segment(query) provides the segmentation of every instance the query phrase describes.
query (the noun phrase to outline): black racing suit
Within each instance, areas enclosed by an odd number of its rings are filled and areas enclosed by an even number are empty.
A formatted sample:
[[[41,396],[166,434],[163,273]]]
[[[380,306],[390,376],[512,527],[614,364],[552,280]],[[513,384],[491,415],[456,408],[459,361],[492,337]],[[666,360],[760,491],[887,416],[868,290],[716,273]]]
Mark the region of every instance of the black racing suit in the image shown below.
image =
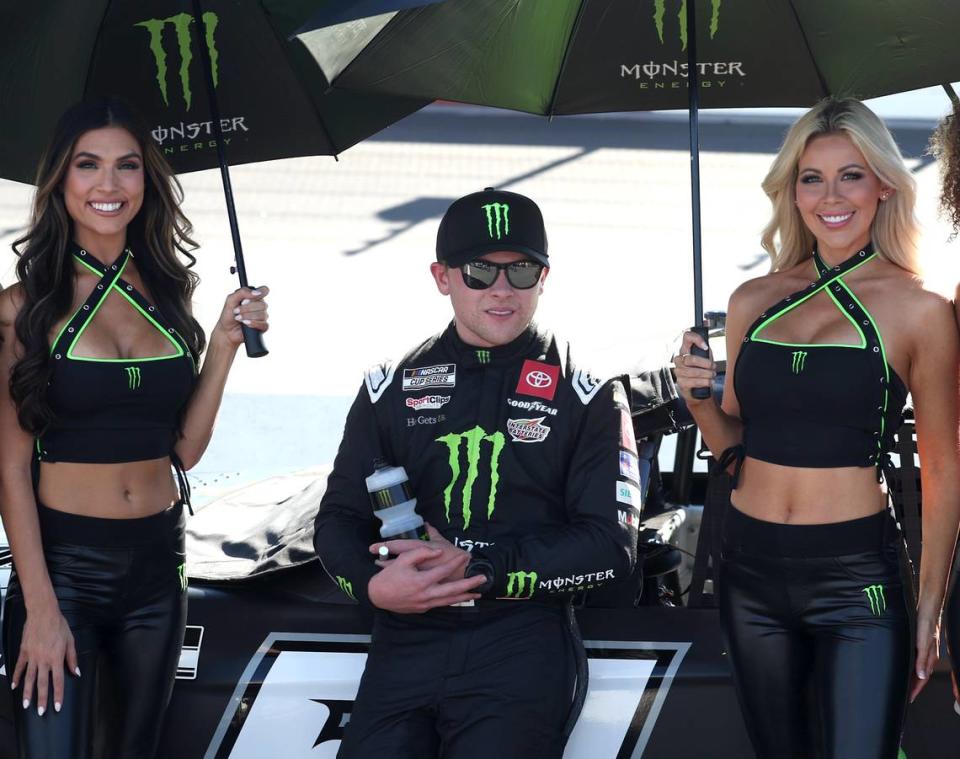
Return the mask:
[[[394,367],[383,365],[370,372],[347,418],[343,440],[316,520],[315,546],[325,568],[347,595],[368,606],[367,584],[377,571],[367,547],[380,538],[364,482],[378,456],[406,468],[420,515],[450,541],[493,566],[493,585],[473,608],[439,608],[422,615],[402,615],[376,610],[371,654],[340,757],[486,756],[561,756],[561,731],[569,706],[574,677],[571,646],[565,631],[563,604],[575,592],[628,576],[635,561],[640,498],[636,480],[636,451],[626,394],[620,381],[601,382],[574,367],[551,335],[530,328],[509,345],[479,350],[462,342],[453,327],[425,342]]]

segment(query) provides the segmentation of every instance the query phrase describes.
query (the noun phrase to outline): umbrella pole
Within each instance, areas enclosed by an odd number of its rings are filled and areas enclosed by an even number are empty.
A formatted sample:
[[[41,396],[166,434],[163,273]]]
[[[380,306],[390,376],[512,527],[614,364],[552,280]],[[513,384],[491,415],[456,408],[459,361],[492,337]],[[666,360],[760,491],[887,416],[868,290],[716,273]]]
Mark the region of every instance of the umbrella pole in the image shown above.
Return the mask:
[[[697,65],[696,42],[695,0],[686,0],[688,88],[689,96],[689,129],[690,147],[693,266],[695,325],[693,329],[706,341],[708,337],[708,331],[703,322],[702,268],[701,263],[701,221],[699,155],[699,81]],[[710,396],[710,388],[696,388],[691,392],[695,398],[704,399]],[[708,352],[693,346],[690,351],[695,355],[707,356]]]
[[[210,54],[206,42],[206,29],[199,0],[193,0],[192,4],[197,44],[200,54],[208,98],[218,158],[235,255],[235,266],[230,271],[237,273],[241,287],[249,287],[242,250],[242,246],[229,171],[224,149],[224,142],[219,111],[216,99]],[[269,352],[264,343],[262,333],[245,325],[241,325],[247,356],[253,358],[265,356]]]
[[[944,90],[951,101],[952,104],[955,109],[960,109],[960,98],[958,96],[951,83],[945,83],[941,85]]]

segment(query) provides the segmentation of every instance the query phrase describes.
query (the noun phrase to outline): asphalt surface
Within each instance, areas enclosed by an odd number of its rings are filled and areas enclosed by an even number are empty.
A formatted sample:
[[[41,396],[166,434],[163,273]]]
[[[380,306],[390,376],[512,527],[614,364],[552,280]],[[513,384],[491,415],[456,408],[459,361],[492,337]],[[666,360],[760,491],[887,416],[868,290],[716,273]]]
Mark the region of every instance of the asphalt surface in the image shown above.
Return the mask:
[[[535,197],[547,220],[552,268],[537,320],[572,340],[579,362],[603,373],[666,363],[675,338],[693,320],[689,145],[685,119],[672,115],[542,118],[440,105],[425,109],[339,157],[306,158],[235,167],[232,174],[250,278],[271,287],[270,357],[236,360],[216,436],[196,475],[198,483],[226,486],[257,476],[328,462],[336,450],[344,414],[367,366],[406,349],[444,326],[451,312],[429,277],[437,223],[447,205],[458,196],[492,185]],[[759,186],[787,126],[739,116],[734,123],[704,117],[701,123],[704,299],[706,308],[724,309],[729,293],[743,280],[765,273],[769,262],[758,241],[770,208]],[[227,270],[233,257],[218,172],[183,175],[186,213],[194,223],[202,282],[194,308],[203,325],[213,325],[225,294],[237,285]],[[956,264],[960,247],[937,216],[937,166],[923,154],[933,122],[914,122],[894,131],[919,185],[918,213],[926,230],[924,248],[931,285],[952,295],[960,270]],[[0,180],[1,284],[12,284],[14,257],[8,247],[28,219],[31,187]]]

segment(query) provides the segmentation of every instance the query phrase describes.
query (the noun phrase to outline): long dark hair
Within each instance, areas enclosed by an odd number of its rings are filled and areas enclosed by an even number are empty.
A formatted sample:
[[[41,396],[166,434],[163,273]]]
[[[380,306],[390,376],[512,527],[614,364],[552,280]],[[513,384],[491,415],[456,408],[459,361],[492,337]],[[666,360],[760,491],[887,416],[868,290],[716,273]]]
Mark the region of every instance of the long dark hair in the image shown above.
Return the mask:
[[[62,187],[78,139],[89,131],[106,127],[122,127],[138,141],[144,160],[144,195],[142,207],[127,228],[127,244],[136,255],[137,269],[161,313],[184,338],[196,362],[205,347],[205,336],[191,312],[192,295],[200,279],[190,268],[196,261],[191,251],[198,246],[190,237],[192,226],[179,207],[183,197],[182,189],[139,116],[123,101],[112,96],[84,101],[68,109],[58,122],[51,141],[39,165],[29,230],[12,244],[19,259],[16,270],[22,289],[22,301],[14,324],[15,334],[24,351],[11,372],[10,389],[21,426],[27,431],[39,435],[55,418],[45,395],[51,373],[49,335],[53,327],[71,308],[74,295],[74,262],[69,252],[73,225],[65,205]],[[180,254],[189,261],[185,265],[179,258]]]
[[[955,102],[952,113],[945,117],[938,126],[931,140],[931,153],[940,161],[942,182],[940,198],[941,211],[953,228],[953,235],[960,233],[960,102]]]

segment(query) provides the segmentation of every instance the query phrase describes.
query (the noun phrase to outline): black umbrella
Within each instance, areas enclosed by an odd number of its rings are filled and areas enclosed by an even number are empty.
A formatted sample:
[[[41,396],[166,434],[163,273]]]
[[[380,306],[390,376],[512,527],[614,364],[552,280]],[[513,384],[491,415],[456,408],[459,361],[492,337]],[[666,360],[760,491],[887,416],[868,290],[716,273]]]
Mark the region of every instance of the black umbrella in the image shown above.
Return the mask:
[[[429,100],[331,90],[320,69],[301,43],[287,38],[321,4],[316,0],[124,0],[122,0],[37,0],[4,3],[0,10],[0,177],[29,183],[58,116],[70,105],[90,95],[120,95],[143,113],[162,152],[178,172],[221,167],[240,285],[248,285],[227,165],[306,155],[335,155],[425,105]],[[258,331],[244,329],[248,355],[266,355]]]
[[[960,26],[960,3],[937,0],[886,1],[868,0],[735,0],[427,0],[417,3],[386,0],[331,0],[298,33],[336,88],[459,101],[549,115],[660,109],[689,108],[692,182],[695,324],[702,325],[699,198],[698,111],[700,107],[806,106],[827,95],[838,94],[867,98],[951,81],[960,75],[960,48],[955,37]],[[361,9],[377,16],[359,19]]]

